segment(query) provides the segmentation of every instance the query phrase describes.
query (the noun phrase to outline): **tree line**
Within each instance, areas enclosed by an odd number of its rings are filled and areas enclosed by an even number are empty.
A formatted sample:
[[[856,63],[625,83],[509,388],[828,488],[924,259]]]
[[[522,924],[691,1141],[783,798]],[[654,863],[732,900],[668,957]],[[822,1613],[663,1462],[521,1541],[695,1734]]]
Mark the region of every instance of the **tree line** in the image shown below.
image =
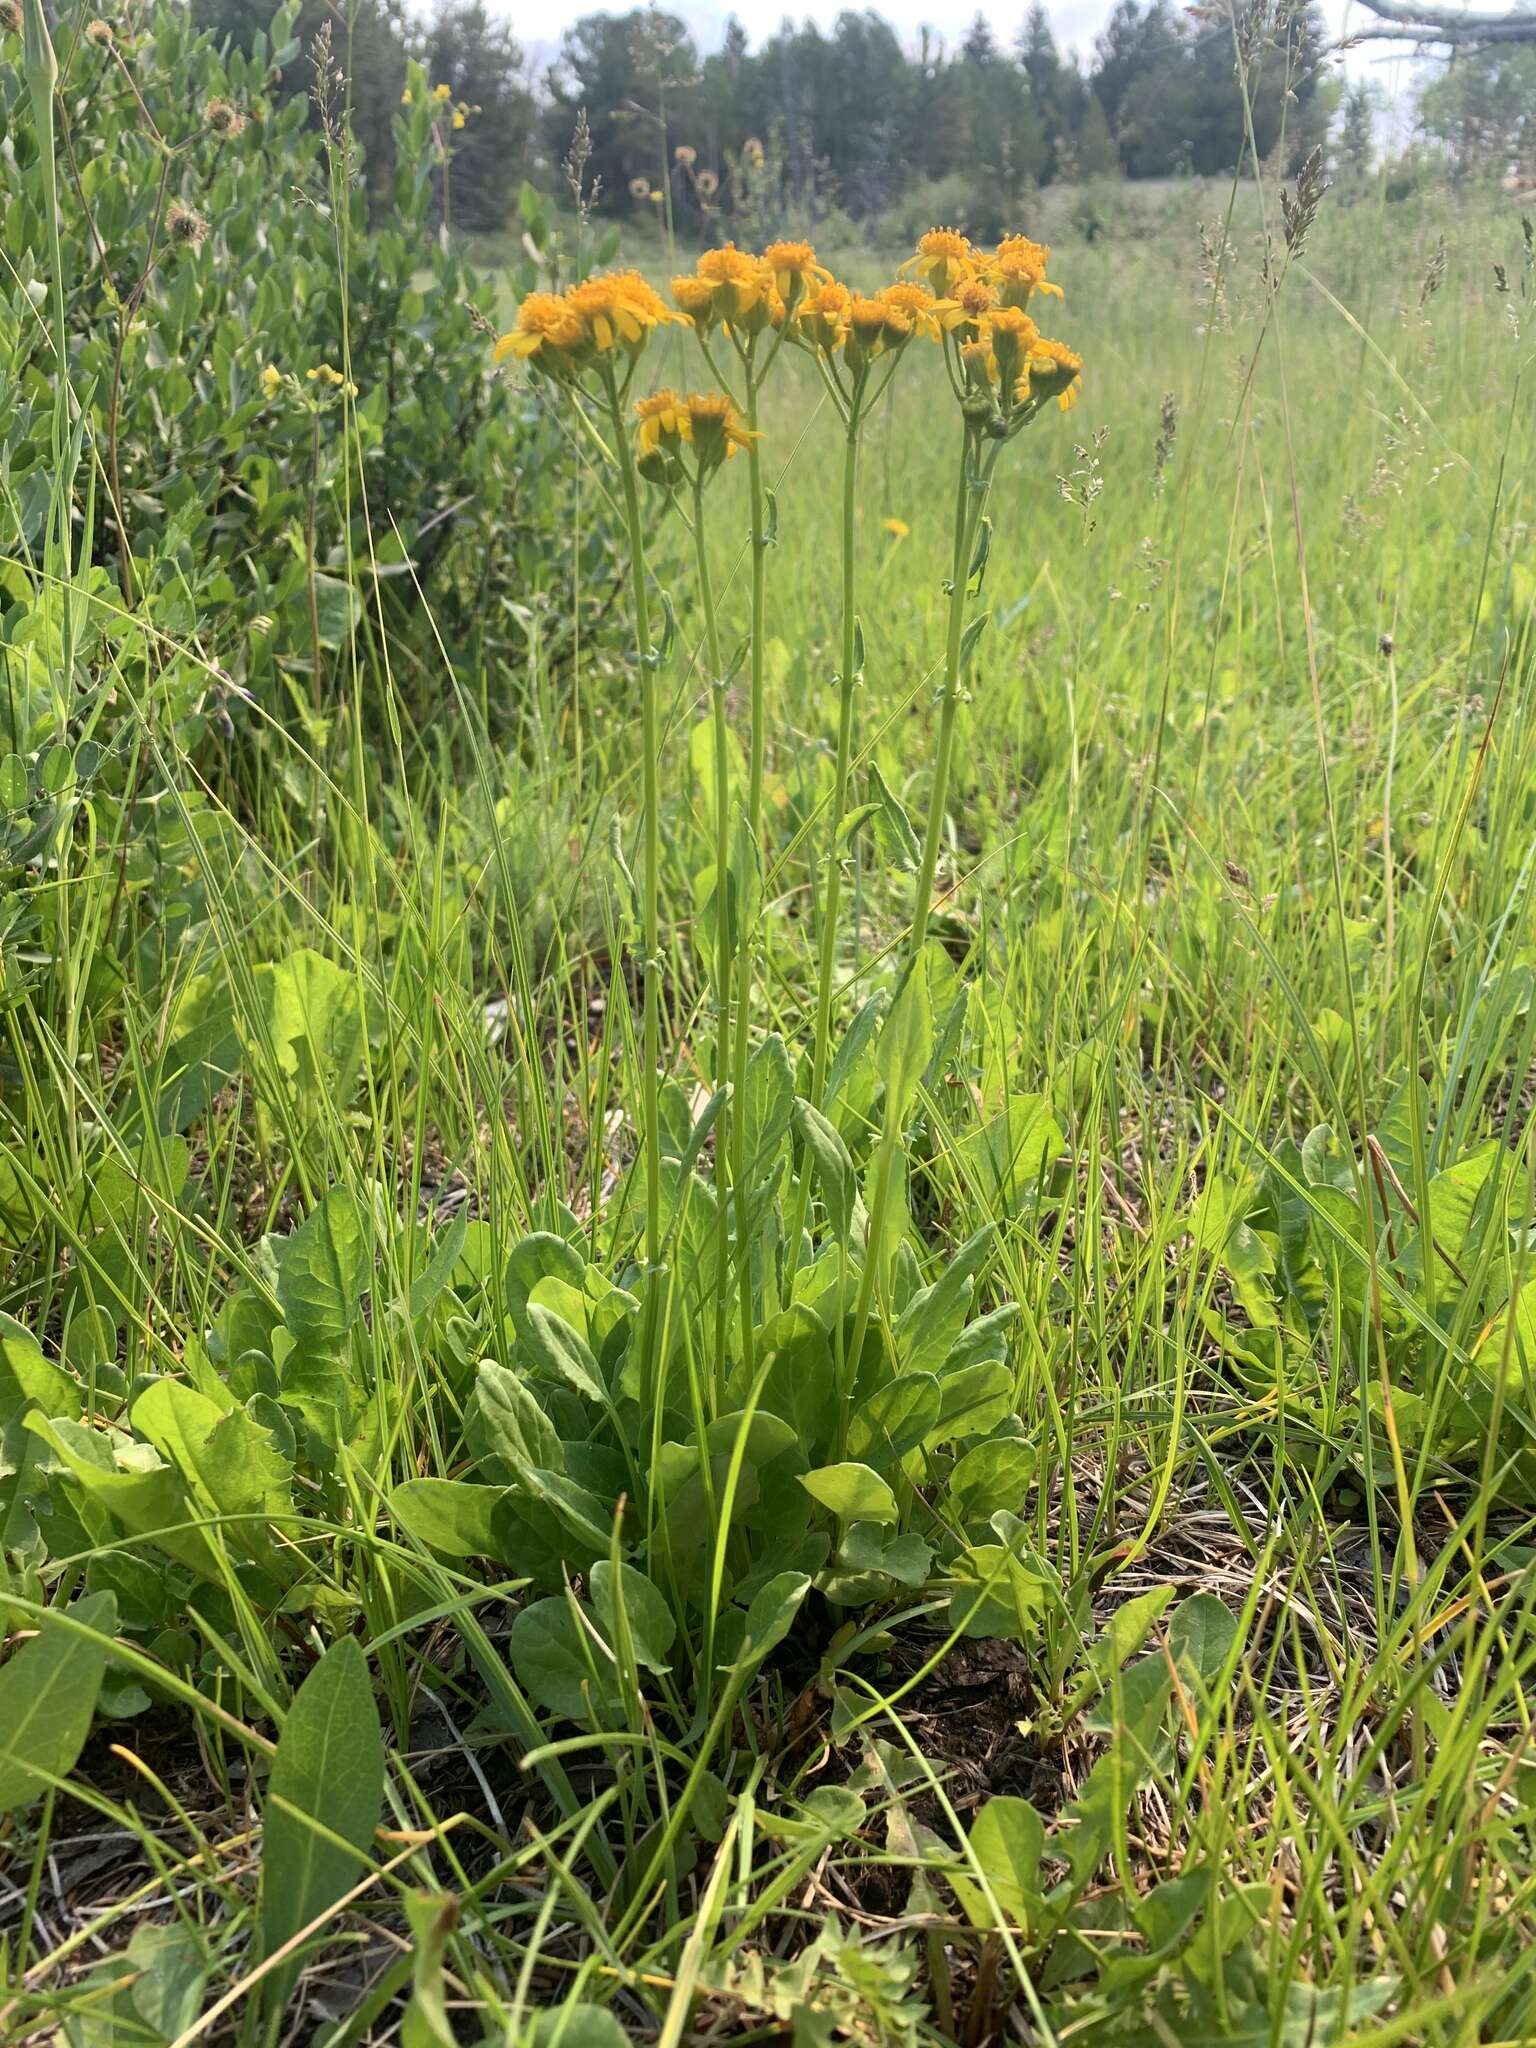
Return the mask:
[[[941,213],[986,238],[1018,218],[1029,191],[1054,182],[1226,174],[1251,150],[1287,175],[1330,133],[1342,94],[1318,8],[1265,0],[1232,16],[1219,0],[1185,9],[1169,0],[1119,0],[1085,61],[1060,49],[1039,0],[1009,36],[980,15],[954,44],[926,30],[910,45],[875,10],[846,10],[829,29],[788,20],[756,48],[733,18],[718,49],[703,54],[681,19],[656,6],[582,16],[564,35],[554,64],[535,74],[505,18],[492,17],[482,0],[443,0],[426,20],[397,0],[356,0],[338,47],[375,198],[388,205],[392,134],[407,58],[416,57],[468,116],[451,134],[453,223],[472,230],[504,226],[522,180],[558,192],[582,115],[585,188],[605,215],[664,209],[673,225],[708,233],[722,212],[751,232],[814,224],[835,213],[865,225],[903,209]],[[1529,146],[1528,50],[1465,57],[1453,87],[1425,93],[1428,120],[1458,165],[1507,169],[1511,147]],[[1357,85],[1346,98],[1334,154],[1358,170],[1373,156],[1369,92]],[[193,0],[200,22],[246,45],[261,23],[267,0]],[[328,0],[305,0],[304,42],[334,13]]]

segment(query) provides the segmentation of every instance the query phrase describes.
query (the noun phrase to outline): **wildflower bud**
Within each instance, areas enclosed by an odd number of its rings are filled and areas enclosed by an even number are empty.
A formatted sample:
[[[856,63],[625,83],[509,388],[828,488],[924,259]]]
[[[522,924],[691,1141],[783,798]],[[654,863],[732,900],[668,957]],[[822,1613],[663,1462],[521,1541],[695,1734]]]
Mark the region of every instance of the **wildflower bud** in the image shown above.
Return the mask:
[[[687,410],[674,390],[664,389],[636,402],[638,452],[637,467],[641,475],[658,486],[674,490],[687,478],[682,456],[684,442],[692,436]]]
[[[1062,343],[1040,337],[1030,350],[1016,396],[1019,402],[1044,403],[1055,396],[1061,409],[1066,410],[1076,403],[1081,383],[1082,357]]]
[[[176,200],[166,211],[166,228],[173,241],[195,249],[201,246],[208,232],[208,223],[200,214]]]
[[[282,375],[277,366],[269,362],[262,370],[260,380],[263,392],[268,401],[276,397],[282,385]]]
[[[18,0],[0,0],[0,29],[8,33],[17,34],[21,32],[23,21],[22,10]]]
[[[86,27],[84,33],[87,40],[99,48],[110,48],[114,41],[114,33],[111,25],[103,19],[98,18],[92,20]]]

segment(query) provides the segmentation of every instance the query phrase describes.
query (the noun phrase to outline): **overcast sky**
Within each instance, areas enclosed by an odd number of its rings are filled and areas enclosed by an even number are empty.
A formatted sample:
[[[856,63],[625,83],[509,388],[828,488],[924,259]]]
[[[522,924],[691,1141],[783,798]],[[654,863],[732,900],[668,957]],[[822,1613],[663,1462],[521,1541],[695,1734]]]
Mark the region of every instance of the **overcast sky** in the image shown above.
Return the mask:
[[[734,6],[715,0],[667,0],[668,9],[685,20],[704,54],[717,47],[732,12],[741,19],[754,45],[760,45],[786,17],[813,19],[827,27],[844,8],[848,0],[811,0],[811,4],[785,5],[783,0],[738,0]],[[598,8],[589,0],[539,0],[537,5],[488,0],[493,11],[510,13],[520,40],[534,61],[547,63],[554,56],[562,30],[581,15],[595,11],[624,12],[621,7]],[[925,25],[951,43],[959,41],[977,10],[976,0],[885,0],[877,8],[910,44]],[[1076,49],[1086,57],[1097,33],[1111,12],[1115,0],[1045,0],[1057,41],[1062,50]],[[1396,45],[1367,46],[1346,56],[1350,73],[1375,78],[1388,96],[1402,92],[1410,68],[1402,57],[1387,55]],[[981,6],[1000,39],[1011,36],[1028,11],[1030,0],[994,0]],[[1353,0],[1320,0],[1326,17],[1338,34],[1374,19]]]

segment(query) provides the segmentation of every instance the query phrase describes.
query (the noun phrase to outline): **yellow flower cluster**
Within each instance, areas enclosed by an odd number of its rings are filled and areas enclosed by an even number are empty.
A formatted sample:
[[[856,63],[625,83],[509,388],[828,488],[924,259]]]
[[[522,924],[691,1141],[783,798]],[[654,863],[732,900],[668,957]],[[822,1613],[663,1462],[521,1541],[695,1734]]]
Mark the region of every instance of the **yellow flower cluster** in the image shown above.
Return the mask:
[[[1045,276],[1051,250],[1023,235],[1008,236],[989,253],[955,230],[939,228],[922,235],[915,253],[901,269],[916,272],[936,295],[935,313],[943,328],[956,336],[968,387],[999,387],[1008,406],[1039,405],[1054,396],[1064,411],[1077,402],[1081,382],[1082,359],[1064,344],[1042,337],[1026,309],[1034,295],[1063,297],[1061,287]]]
[[[570,377],[597,360],[623,352],[632,357],[639,354],[657,326],[680,319],[638,273],[631,270],[590,277],[562,293],[530,292],[521,302],[513,329],[495,342],[494,357],[498,363],[514,356],[555,377]]]
[[[723,392],[692,393],[683,398],[669,387],[636,402],[639,471],[652,481],[672,488],[684,480],[683,448],[691,448],[698,471],[704,478],[759,436],[747,427],[733,401]]]

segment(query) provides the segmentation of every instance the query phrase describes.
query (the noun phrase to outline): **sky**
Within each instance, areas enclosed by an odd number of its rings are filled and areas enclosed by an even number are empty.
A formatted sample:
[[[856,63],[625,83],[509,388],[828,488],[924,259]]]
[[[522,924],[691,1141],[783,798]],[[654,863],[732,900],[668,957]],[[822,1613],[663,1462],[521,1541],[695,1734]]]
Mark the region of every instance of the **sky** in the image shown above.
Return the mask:
[[[703,54],[717,48],[731,13],[738,15],[755,47],[773,33],[787,15],[829,26],[852,0],[802,0],[788,6],[780,0],[664,0],[668,10],[685,20]],[[510,14],[520,41],[535,64],[550,62],[556,53],[561,32],[584,13],[624,10],[618,6],[601,7],[597,0],[538,0],[537,6],[490,0],[492,11]],[[925,25],[951,43],[959,42],[977,9],[977,0],[878,0],[877,9],[910,45]],[[1095,36],[1111,12],[1115,0],[1045,0],[1058,46],[1088,56]],[[1387,96],[1399,94],[1407,78],[1407,64],[1399,45],[1381,44],[1347,52],[1345,62],[1350,74],[1375,79]],[[1000,38],[1010,35],[1027,13],[1030,0],[982,0],[982,8]],[[1355,0],[1321,0],[1325,16],[1337,35],[1374,20]]]

